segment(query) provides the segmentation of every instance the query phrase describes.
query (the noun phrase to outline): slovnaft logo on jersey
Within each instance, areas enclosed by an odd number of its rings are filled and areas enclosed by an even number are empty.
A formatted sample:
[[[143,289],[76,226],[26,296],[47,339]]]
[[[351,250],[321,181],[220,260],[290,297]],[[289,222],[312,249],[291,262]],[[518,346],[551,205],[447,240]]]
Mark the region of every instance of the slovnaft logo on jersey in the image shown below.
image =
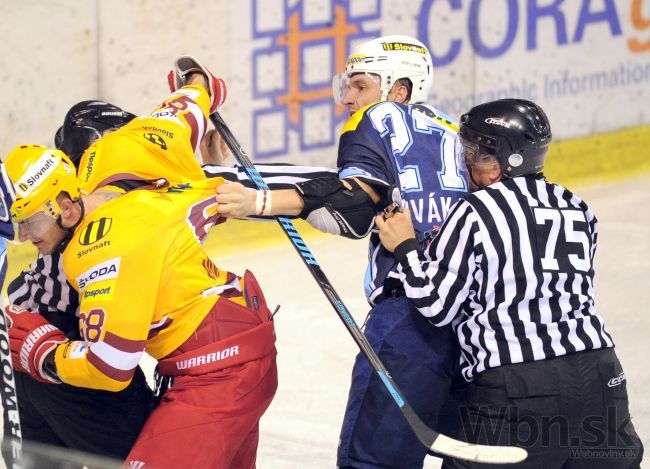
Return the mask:
[[[94,266],[77,277],[76,276],[76,281],[81,291],[85,290],[90,285],[103,280],[115,279],[118,277],[121,258],[117,257],[98,264]]]
[[[90,222],[81,232],[79,236],[79,243],[84,246],[87,246],[93,244],[106,236],[110,230],[112,225],[112,218],[103,217],[98,220]]]
[[[162,150],[166,150],[169,148],[168,147],[165,141],[161,136],[154,133],[144,133],[143,136],[145,139],[153,144],[159,146]]]
[[[110,246],[111,244],[110,240],[105,240],[100,243],[89,246],[87,249],[81,249],[81,250],[77,252],[77,258],[79,259],[87,254],[98,250],[104,247]]]
[[[27,196],[32,192],[34,188],[38,187],[42,181],[46,179],[49,174],[58,166],[59,158],[55,157],[52,151],[46,151],[30,168],[31,170],[22,177],[15,185],[18,194],[23,197]]]

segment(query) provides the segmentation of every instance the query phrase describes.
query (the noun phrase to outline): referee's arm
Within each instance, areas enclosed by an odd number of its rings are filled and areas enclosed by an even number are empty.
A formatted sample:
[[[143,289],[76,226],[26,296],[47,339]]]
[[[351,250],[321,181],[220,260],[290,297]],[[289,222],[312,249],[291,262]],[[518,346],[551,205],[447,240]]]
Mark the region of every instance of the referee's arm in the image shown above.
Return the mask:
[[[477,256],[481,243],[478,217],[469,204],[461,200],[452,210],[438,234],[424,254],[418,248],[418,241],[414,238],[409,210],[386,220],[378,216],[377,222],[382,242],[387,249],[394,252],[395,259],[399,262],[398,275],[407,296],[415,307],[436,326],[443,326],[448,324],[461,313],[461,307],[470,295],[473,281],[473,275],[477,267]]]

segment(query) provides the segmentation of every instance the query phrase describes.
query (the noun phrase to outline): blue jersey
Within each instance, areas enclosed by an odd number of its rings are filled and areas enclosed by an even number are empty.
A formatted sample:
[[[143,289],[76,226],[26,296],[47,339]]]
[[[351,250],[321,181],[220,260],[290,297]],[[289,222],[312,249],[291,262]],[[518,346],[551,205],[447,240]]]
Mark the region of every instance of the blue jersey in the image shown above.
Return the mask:
[[[0,237],[0,289],[2,289],[4,282],[7,270],[6,246],[4,238]]]
[[[14,239],[14,229],[11,218],[10,210],[14,200],[15,200],[15,191],[12,183],[7,174],[5,166],[0,161],[0,237],[12,240]]]
[[[426,248],[442,224],[451,207],[467,193],[468,186],[465,171],[455,156],[454,148],[457,125],[438,110],[424,105],[406,105],[389,102],[383,102],[357,111],[344,126],[339,144],[338,165],[340,178],[356,177],[375,187],[396,186],[400,188],[403,204],[410,208],[415,231],[422,248]],[[396,278],[396,262],[391,253],[384,249],[380,242],[377,232],[373,230],[370,239],[369,264],[365,279],[365,289],[368,300],[372,306],[382,297],[384,285],[393,281],[387,279]]]

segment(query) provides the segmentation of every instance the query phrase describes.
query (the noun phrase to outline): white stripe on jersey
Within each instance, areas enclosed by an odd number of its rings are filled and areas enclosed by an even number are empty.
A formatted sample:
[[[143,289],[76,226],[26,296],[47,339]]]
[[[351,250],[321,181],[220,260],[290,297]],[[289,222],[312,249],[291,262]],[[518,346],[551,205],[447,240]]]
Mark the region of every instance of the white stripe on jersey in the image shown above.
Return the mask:
[[[134,352],[126,352],[118,349],[104,342],[100,341],[98,342],[90,343],[89,349],[104,362],[113,368],[118,370],[127,371],[134,369],[137,365],[144,351]]]
[[[190,111],[196,120],[197,128],[197,136],[196,143],[193,149],[194,153],[197,153],[199,149],[201,141],[205,135],[207,122],[200,107],[193,100],[189,106]]]

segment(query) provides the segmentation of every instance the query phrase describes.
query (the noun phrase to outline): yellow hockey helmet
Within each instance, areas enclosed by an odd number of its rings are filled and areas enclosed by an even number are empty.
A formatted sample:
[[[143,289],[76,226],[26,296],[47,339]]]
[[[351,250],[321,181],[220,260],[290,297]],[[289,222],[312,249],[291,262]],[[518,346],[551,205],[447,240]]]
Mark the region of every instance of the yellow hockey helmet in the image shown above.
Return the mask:
[[[6,157],[5,164],[8,176],[14,184],[16,199],[11,208],[12,221],[21,222],[41,211],[56,221],[61,211],[56,198],[62,192],[67,192],[72,200],[80,198],[80,192],[76,178],[76,171],[72,162],[62,151],[39,145],[19,145]]]

